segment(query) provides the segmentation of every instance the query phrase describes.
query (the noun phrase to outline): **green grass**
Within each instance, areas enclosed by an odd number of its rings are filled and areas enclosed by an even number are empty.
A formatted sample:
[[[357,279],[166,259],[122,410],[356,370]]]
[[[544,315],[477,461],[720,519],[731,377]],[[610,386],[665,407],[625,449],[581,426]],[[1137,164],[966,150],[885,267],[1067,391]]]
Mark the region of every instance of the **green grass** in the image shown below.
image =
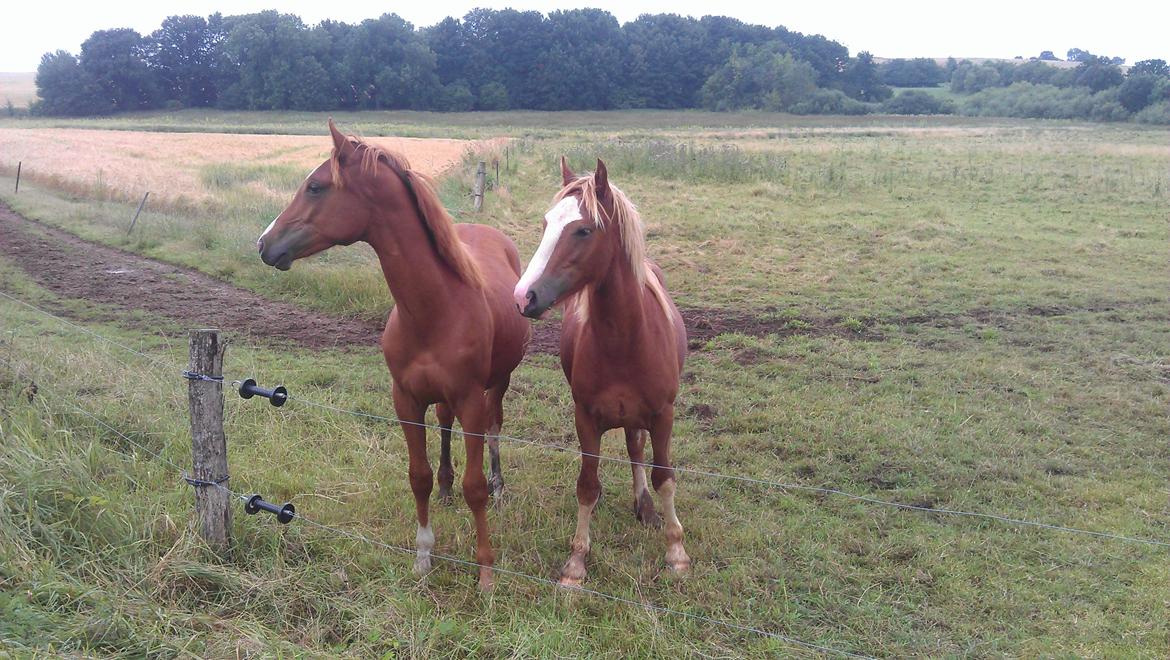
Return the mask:
[[[592,167],[582,143],[612,152],[611,177],[638,204],[650,228],[649,245],[680,305],[755,310],[805,332],[783,337],[720,336],[690,356],[679,403],[675,450],[679,466],[834,488],[887,500],[982,512],[1168,541],[1170,306],[1165,296],[1166,196],[1170,164],[1165,131],[1036,123],[942,125],[920,133],[881,123],[712,130],[685,142],[693,156],[719,158],[724,143],[754,162],[784,162],[774,176],[747,180],[701,161],[695,174],[650,157],[673,129],[623,128],[624,114],[610,119],[621,141],[598,138],[590,126],[558,129],[522,145],[478,217],[515,237],[526,257],[539,241],[539,220],[558,184],[557,156],[570,151],[576,168]],[[189,528],[191,494],[170,468],[69,409],[74,402],[180,465],[189,463],[183,380],[0,299],[0,639],[17,654],[162,655],[279,655],[528,656],[799,655],[779,642],[501,576],[493,596],[478,595],[470,572],[441,562],[425,582],[410,575],[410,558],[298,525],[235,514],[236,551],[223,561],[209,555]],[[641,528],[628,510],[629,470],[607,463],[587,586],[612,594],[748,625],[836,648],[881,656],[1161,656],[1170,645],[1167,550],[986,521],[922,514],[693,476],[681,477],[678,505],[695,569],[683,580],[664,574],[662,533]],[[409,548],[415,529],[400,432],[377,422],[291,405],[281,409],[229,397],[227,424],[234,487],[295,504],[309,518]],[[26,213],[99,240],[216,272],[250,288],[337,313],[383,314],[389,298],[362,249],[337,249],[281,275],[261,267],[249,242],[271,217],[252,210],[212,216],[216,229],[191,239],[200,219],[179,213],[144,216],[142,237],[117,237],[133,209],[31,189],[2,197]],[[575,520],[573,456],[507,443],[502,447],[509,498],[490,514],[499,566],[550,579],[558,573]],[[295,395],[376,414],[389,413],[389,378],[377,352],[285,352],[236,340],[228,351],[227,373],[287,385]],[[552,358],[531,355],[514,377],[504,432],[547,443],[574,447],[569,390]],[[3,289],[86,319],[87,326],[177,365],[185,364],[184,329],[162,326],[144,335],[114,311],[57,299],[0,262]],[[462,504],[434,509],[439,552],[469,559],[474,539]],[[445,180],[443,194],[465,220],[470,165]],[[603,451],[621,457],[622,441],[611,433]],[[841,332],[817,334],[826,319]]]

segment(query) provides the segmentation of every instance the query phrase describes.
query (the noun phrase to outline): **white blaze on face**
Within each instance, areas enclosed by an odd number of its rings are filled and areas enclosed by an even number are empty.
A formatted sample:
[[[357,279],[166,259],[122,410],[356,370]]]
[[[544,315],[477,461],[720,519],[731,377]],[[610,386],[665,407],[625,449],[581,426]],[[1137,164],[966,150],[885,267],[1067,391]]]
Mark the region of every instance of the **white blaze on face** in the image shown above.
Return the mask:
[[[274,219],[267,227],[257,240],[257,246],[259,247],[265,236],[272,230],[278,220],[274,218]]]
[[[545,214],[546,227],[540,245],[514,290],[514,299],[521,308],[525,307],[527,294],[530,288],[543,274],[565,227],[583,217],[580,212],[577,199],[573,197],[565,197]]]

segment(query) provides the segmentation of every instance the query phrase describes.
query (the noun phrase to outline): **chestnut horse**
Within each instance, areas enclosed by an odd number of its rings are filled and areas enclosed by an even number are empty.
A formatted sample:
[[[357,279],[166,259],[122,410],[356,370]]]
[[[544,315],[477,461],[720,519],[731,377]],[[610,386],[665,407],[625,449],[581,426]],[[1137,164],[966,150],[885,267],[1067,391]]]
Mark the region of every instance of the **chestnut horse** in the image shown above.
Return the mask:
[[[486,507],[490,487],[483,473],[483,444],[486,436],[491,450],[492,493],[502,486],[497,440],[502,424],[502,403],[512,372],[522,360],[531,331],[530,324],[514,312],[511,294],[520,272],[519,253],[511,240],[494,228],[472,224],[454,224],[427,178],[411,169],[402,158],[352,136],[343,136],[329,120],[333,144],[332,156],[309,174],[292,201],[261,235],[257,244],[264,263],[286,271],[294,261],[334,246],[366,241],[377,254],[395,304],[380,342],[393,382],[393,400],[409,452],[409,476],[418,518],[416,573],[429,571],[434,540],[428,517],[433,474],[426,452],[425,412],[433,403],[443,431],[439,472],[440,495],[449,496],[454,476],[450,458],[450,425],[457,416],[464,433],[467,456],[462,485],[464,498],[475,516],[480,588],[491,589],[494,557],[490,543]]]
[[[634,510],[639,520],[651,526],[661,523],[647,488],[643,453],[648,429],[653,451],[652,483],[660,498],[666,520],[667,562],[675,572],[685,572],[690,565],[674,503],[675,483],[670,451],[675,401],[686,352],[686,335],[681,315],[664,289],[661,271],[644,256],[644,229],[633,203],[608,180],[605,165],[599,159],[595,174],[576,177],[561,158],[563,185],[545,216],[542,241],[513,293],[522,315],[537,319],[559,301],[565,308],[560,347],[561,364],[574,398],[576,428],[583,456],[576,491],[579,505],[577,527],[560,581],[565,585],[580,585],[586,576],[585,559],[590,549],[589,523],[601,490],[598,474],[601,435],[609,429],[623,428],[632,465]]]

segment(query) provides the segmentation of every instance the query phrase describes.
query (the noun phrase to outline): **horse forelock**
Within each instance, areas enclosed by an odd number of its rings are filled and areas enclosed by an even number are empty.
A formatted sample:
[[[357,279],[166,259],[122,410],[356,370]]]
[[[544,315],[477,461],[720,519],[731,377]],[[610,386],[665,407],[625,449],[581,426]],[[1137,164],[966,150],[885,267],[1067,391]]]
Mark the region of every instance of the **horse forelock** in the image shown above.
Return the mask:
[[[478,288],[485,287],[484,277],[478,266],[456,233],[453,220],[441,202],[430,178],[424,174],[413,170],[405,157],[351,135],[346,138],[360,156],[360,171],[365,175],[373,175],[379,162],[383,162],[398,176],[413,199],[416,208],[440,256],[464,282]],[[331,153],[331,172],[334,183],[338,188],[344,187],[339,154],[336,146]]]
[[[620,235],[622,248],[626,255],[638,284],[645,284],[645,246],[644,227],[636,207],[622,191],[610,181],[608,186],[612,203],[612,212],[607,214],[598,196],[593,175],[587,174],[572,181],[561,190],[553,199],[554,205],[569,196],[579,196],[588,216],[592,218],[596,226],[603,229],[616,226]]]

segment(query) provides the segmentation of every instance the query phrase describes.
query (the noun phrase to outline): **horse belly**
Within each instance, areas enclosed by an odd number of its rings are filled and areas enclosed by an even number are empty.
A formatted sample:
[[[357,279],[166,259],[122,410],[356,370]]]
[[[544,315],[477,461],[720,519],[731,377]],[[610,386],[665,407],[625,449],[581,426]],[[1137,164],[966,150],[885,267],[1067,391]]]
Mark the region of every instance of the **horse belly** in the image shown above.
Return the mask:
[[[640,392],[625,384],[616,384],[605,388],[591,397],[586,407],[593,418],[599,422],[603,428],[649,428],[651,420],[658,411],[651,408]]]

